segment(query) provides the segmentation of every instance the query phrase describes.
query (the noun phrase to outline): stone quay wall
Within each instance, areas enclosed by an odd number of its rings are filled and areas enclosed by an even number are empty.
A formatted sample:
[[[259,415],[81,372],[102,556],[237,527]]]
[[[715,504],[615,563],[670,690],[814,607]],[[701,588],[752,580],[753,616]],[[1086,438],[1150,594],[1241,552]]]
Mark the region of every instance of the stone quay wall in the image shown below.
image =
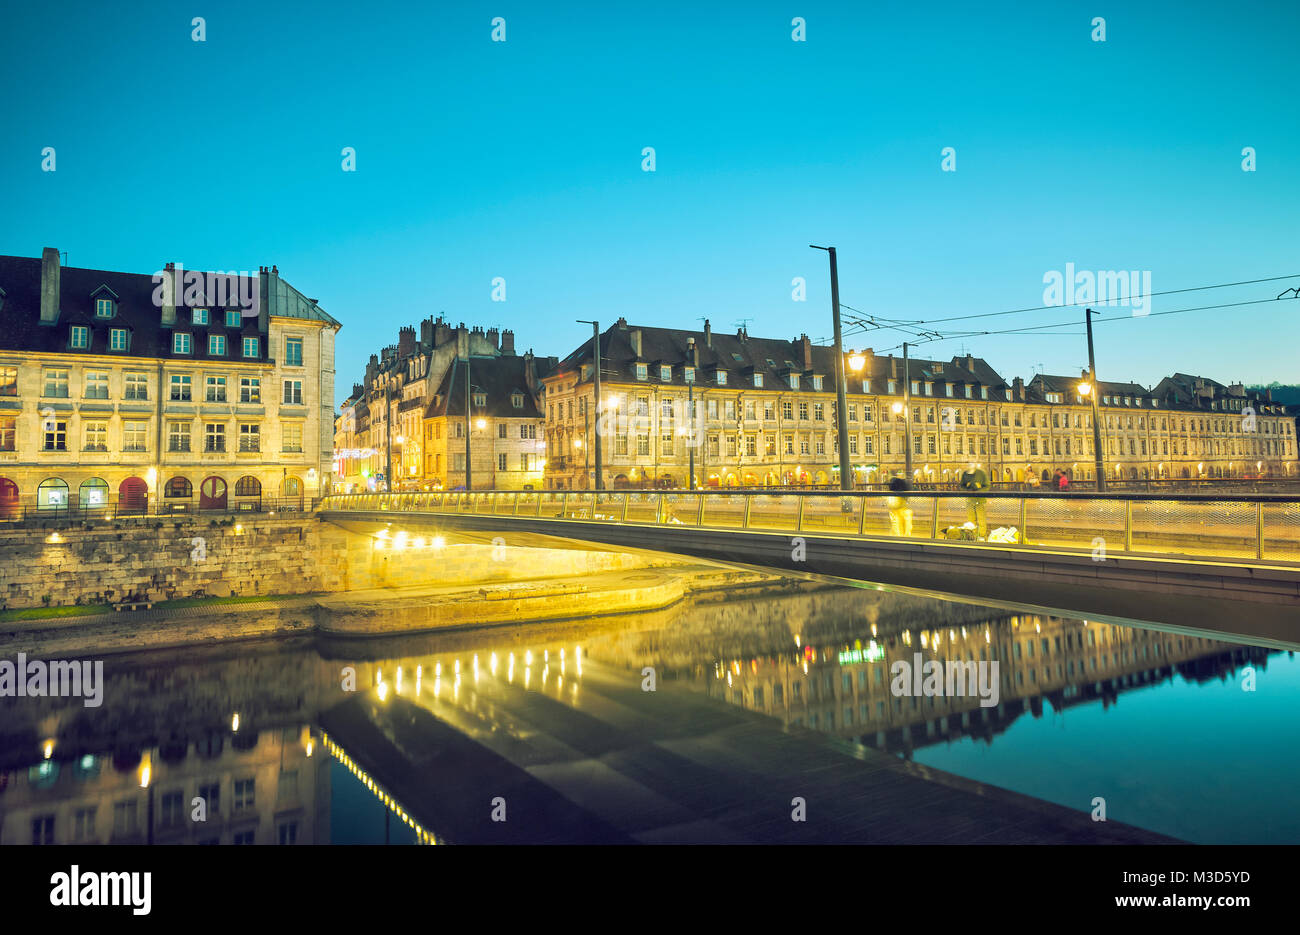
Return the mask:
[[[416,541],[396,543],[322,522],[313,514],[250,517],[141,517],[72,525],[0,526],[0,609],[103,604],[139,598],[150,602],[195,597],[254,597],[424,585],[458,585],[570,576],[664,565],[671,561],[621,551],[584,548],[566,549],[511,547],[505,538],[493,544],[459,542],[454,532],[446,533],[446,542]]]

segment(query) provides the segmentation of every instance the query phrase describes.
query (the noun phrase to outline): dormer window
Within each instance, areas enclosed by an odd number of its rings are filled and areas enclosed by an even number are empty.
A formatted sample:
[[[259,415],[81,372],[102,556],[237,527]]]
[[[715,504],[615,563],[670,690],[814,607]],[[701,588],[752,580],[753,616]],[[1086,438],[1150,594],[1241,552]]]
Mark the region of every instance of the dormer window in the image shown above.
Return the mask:
[[[684,367],[684,382],[689,383],[694,383],[696,379],[695,367]]]
[[[113,318],[115,313],[114,303],[111,298],[98,298],[96,301],[96,318]]]
[[[800,388],[800,376],[796,373],[791,373],[789,376],[790,389],[796,390]]]
[[[716,372],[716,379],[717,385],[726,385],[727,381],[727,372],[719,368]]]
[[[209,313],[207,308],[196,308],[192,310],[192,323],[196,325],[207,325],[209,322]]]
[[[237,329],[241,327],[241,312],[237,309],[228,309],[225,314],[226,322],[226,327],[232,329]]]
[[[117,351],[124,351],[128,350],[129,344],[129,335],[127,329],[121,328],[114,328],[110,330],[110,350]]]
[[[763,388],[763,374],[759,373],[755,373],[753,376],[753,384],[755,388]]]
[[[523,409],[524,398],[522,393],[516,392],[511,395],[511,403],[513,408],[518,409]]]
[[[226,352],[226,339],[224,335],[210,335],[208,352],[209,356],[225,356]]]
[[[69,341],[69,347],[76,349],[84,349],[88,347],[89,335],[89,329],[84,326],[72,326],[70,330]]]
[[[648,365],[643,363],[639,363],[635,365],[636,369],[636,379],[639,381],[646,381],[648,377]]]
[[[981,386],[981,399],[986,400],[988,399],[988,386]]]
[[[823,377],[816,375],[812,377],[813,390],[817,391],[822,391]]]
[[[660,370],[660,380],[663,382],[671,382],[672,377],[671,372],[671,366],[665,365],[661,365]]]
[[[192,345],[192,335],[185,333],[177,333],[173,335],[173,353],[178,354],[190,354]]]

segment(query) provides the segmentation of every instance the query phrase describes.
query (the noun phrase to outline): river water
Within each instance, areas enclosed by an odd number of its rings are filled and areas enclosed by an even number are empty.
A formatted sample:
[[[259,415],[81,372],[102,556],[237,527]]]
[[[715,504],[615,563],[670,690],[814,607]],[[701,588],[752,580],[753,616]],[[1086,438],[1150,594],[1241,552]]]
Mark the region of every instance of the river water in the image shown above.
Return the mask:
[[[304,638],[105,656],[103,704],[90,708],[79,698],[0,698],[0,843],[454,843],[472,838],[462,802],[481,800],[485,822],[497,795],[559,821],[578,840],[758,840],[745,815],[709,807],[709,782],[723,795],[729,782],[761,786],[784,739],[810,732],[835,738],[842,756],[907,760],[1120,822],[1188,841],[1210,843],[1300,843],[1300,727],[1300,668],[1291,651],[1229,643],[1204,635],[1059,617],[881,589],[829,587],[794,581],[760,591],[703,594],[656,613],[355,641]],[[967,662],[991,680],[957,695],[894,679],[896,663]],[[843,807],[859,813],[880,807],[866,775]]]

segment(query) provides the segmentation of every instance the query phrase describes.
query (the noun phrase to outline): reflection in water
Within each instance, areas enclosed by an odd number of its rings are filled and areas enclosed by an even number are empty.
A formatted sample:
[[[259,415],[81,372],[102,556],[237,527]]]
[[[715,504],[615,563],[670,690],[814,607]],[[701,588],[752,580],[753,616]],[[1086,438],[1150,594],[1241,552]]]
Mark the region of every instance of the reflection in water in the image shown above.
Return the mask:
[[[807,728],[910,759],[931,748],[947,770],[971,776],[987,770],[967,749],[1015,750],[1015,725],[1078,708],[1107,712],[1124,693],[1235,681],[1247,665],[1263,676],[1271,660],[1293,674],[1294,663],[1272,651],[1183,634],[1005,611],[905,594],[793,583],[771,592],[738,598],[715,592],[651,614],[363,641],[284,641],[107,658],[104,705],[86,709],[78,699],[7,699],[0,735],[0,843],[312,843],[397,840],[436,843],[469,839],[457,816],[422,798],[421,786],[374,752],[389,746],[409,764],[426,764],[456,748],[447,781],[472,786],[484,776],[515,777],[523,789],[584,800],[583,788],[555,765],[572,756],[599,757],[623,731],[702,737],[726,710],[742,708],[771,718],[754,723],[771,734]],[[999,703],[983,708],[977,696],[894,697],[889,667],[918,653],[926,660],[998,663]],[[1009,755],[1000,773],[977,777],[1047,797],[1069,757],[1044,757],[1032,749]],[[1134,723],[1110,718],[1102,747],[1081,750],[1094,762],[1106,762],[1108,750],[1130,750],[1113,768],[1142,769]],[[1140,730],[1178,733],[1193,745],[1198,727],[1169,711]],[[1246,840],[1277,840],[1262,806],[1247,805]],[[651,706],[641,684],[648,666],[673,703]],[[390,721],[399,704],[424,713],[419,732]],[[1258,695],[1259,711],[1275,717],[1280,696]],[[321,728],[332,716],[347,729],[337,735]],[[1191,838],[1214,833],[1193,826],[1178,829]],[[1238,799],[1251,804],[1252,791],[1239,785]],[[1071,739],[1085,747],[1098,741],[1086,734]],[[1120,819],[1143,826],[1142,814]],[[1219,762],[1197,766],[1223,772]]]

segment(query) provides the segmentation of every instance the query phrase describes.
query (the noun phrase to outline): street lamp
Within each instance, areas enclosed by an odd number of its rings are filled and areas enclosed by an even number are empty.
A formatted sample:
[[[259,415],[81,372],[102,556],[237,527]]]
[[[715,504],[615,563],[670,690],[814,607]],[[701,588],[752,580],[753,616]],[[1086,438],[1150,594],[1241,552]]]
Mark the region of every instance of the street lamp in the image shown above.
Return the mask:
[[[813,249],[824,249],[829,255],[835,365],[836,395],[838,418],[838,434],[840,486],[843,491],[851,490],[853,483],[849,463],[846,412],[846,377],[841,325],[836,248],[808,245]]]
[[[1099,492],[1105,489],[1105,483],[1101,432],[1098,399],[1094,380],[1089,379],[1090,373],[1081,375],[1085,378],[1077,387],[1079,395],[1089,401],[1091,408],[1094,440],[1095,458],[1094,472],[1097,478],[1097,488]]]

